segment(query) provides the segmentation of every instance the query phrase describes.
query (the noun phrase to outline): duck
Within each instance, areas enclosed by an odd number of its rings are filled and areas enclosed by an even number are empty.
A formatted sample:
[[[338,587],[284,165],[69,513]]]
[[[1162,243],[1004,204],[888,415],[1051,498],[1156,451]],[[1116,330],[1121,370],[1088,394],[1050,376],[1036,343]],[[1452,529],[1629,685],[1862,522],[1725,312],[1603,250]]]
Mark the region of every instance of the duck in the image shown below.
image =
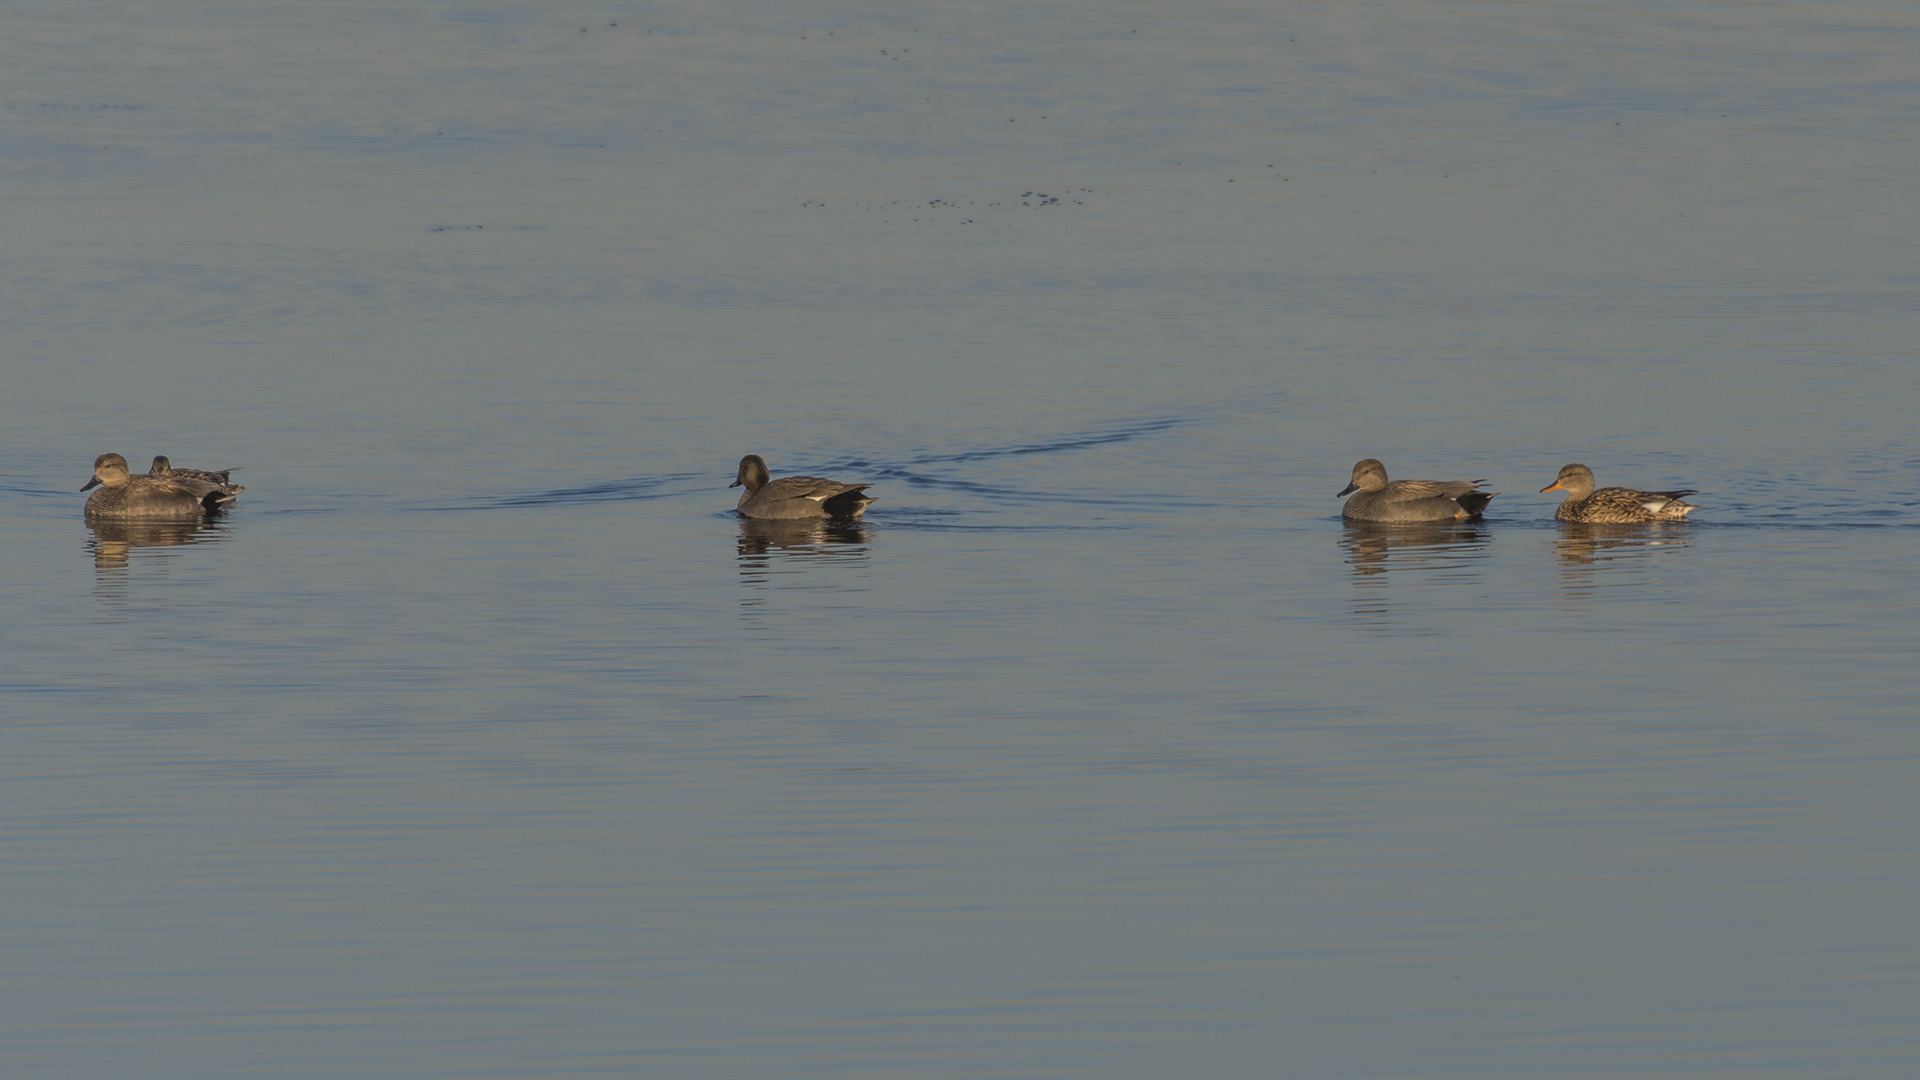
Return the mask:
[[[1353,468],[1349,484],[1337,496],[1350,496],[1341,514],[1347,521],[1413,523],[1475,520],[1497,494],[1478,490],[1485,480],[1463,481],[1404,480],[1390,482],[1384,465],[1378,459],[1360,460]]]
[[[799,476],[771,480],[768,467],[760,456],[749,454],[741,459],[735,480],[729,487],[745,487],[736,508],[741,518],[790,520],[813,519],[858,520],[875,499],[863,493],[868,484],[845,484],[829,479]]]
[[[244,491],[243,487],[231,484],[230,477],[231,469],[212,471],[172,467],[169,458],[165,456],[155,456],[152,461],[148,475],[154,477],[169,476],[176,479],[192,479],[231,487],[235,492]]]
[[[116,453],[106,453],[96,458],[92,478],[79,490],[84,492],[99,487],[85,504],[84,513],[90,519],[161,521],[191,521],[225,508],[234,501],[238,490],[229,486],[173,476],[131,475],[125,457]]]
[[[1541,494],[1558,490],[1568,493],[1556,510],[1555,519],[1565,522],[1614,524],[1633,524],[1684,520],[1697,507],[1682,500],[1684,496],[1696,494],[1692,489],[1655,492],[1612,486],[1595,491],[1593,472],[1585,464],[1574,463],[1561,467],[1554,483],[1541,489]]]

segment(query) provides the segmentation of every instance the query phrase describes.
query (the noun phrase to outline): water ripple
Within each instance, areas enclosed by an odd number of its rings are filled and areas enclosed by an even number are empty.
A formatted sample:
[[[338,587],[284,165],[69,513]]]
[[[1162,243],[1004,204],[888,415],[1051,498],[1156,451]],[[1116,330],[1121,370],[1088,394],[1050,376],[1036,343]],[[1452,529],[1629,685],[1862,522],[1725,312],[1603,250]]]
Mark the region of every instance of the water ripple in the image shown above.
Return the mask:
[[[648,501],[696,493],[705,489],[705,485],[711,478],[699,473],[688,472],[651,477],[637,477],[572,488],[508,495],[478,500],[466,505],[423,508],[434,511],[496,509],[589,504],[611,502]]]

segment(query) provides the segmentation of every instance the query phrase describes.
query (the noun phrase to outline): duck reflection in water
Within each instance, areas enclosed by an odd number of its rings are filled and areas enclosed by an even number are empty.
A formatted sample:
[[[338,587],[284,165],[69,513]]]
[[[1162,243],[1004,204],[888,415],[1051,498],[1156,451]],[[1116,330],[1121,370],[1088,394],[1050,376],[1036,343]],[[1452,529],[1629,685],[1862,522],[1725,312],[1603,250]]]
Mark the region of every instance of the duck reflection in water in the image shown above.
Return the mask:
[[[831,563],[863,562],[867,559],[870,529],[859,521],[815,520],[768,520],[740,519],[737,551],[742,575],[750,579],[761,580],[780,562]]]
[[[88,519],[87,526],[92,536],[86,545],[94,560],[96,569],[123,569],[128,565],[133,549],[171,547],[218,542],[225,538],[228,526],[224,519],[211,518],[188,522],[164,522]]]
[[[1586,569],[1621,560],[1639,561],[1656,554],[1656,549],[1673,549],[1689,547],[1692,530],[1660,524],[1633,525],[1574,523],[1562,522],[1554,550],[1563,569]]]
[[[1480,522],[1398,523],[1347,522],[1340,540],[1356,578],[1365,578],[1396,570],[1423,569],[1440,571],[1474,569],[1491,532]]]
[[[1658,573],[1672,568],[1666,557],[1690,547],[1693,530],[1681,525],[1652,524],[1636,525],[1561,522],[1554,546],[1559,572],[1561,597],[1584,605],[1590,604],[1600,588],[1633,590],[1650,586],[1658,579]],[[1658,597],[1657,590],[1647,595]]]
[[[861,523],[824,520],[742,520],[738,522],[737,563],[742,587],[741,612],[748,627],[759,630],[819,616],[823,609],[833,607],[836,594],[864,591],[866,577],[861,571],[869,556],[869,530]]]
[[[1363,630],[1388,634],[1438,634],[1460,611],[1461,595],[1447,586],[1478,581],[1490,531],[1476,522],[1428,524],[1348,523],[1340,540],[1354,578],[1352,617]]]

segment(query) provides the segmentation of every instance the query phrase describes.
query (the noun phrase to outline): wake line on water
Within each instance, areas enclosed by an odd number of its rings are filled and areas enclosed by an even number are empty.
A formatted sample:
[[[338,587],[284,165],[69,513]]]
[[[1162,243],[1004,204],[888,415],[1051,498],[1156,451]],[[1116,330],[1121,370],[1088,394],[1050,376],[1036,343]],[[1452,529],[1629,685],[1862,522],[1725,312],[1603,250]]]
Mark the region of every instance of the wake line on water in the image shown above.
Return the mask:
[[[1039,443],[1026,443],[945,454],[927,454],[909,459],[905,465],[926,465],[1065,452],[1131,441],[1192,423],[1189,418],[1162,418],[1138,423],[1113,430],[1066,436]]]
[[[1210,504],[1134,491],[1108,496],[1047,492],[1025,487],[1000,486],[917,471],[917,467],[1070,452],[1131,441],[1165,433],[1197,421],[1184,417],[1146,420],[1118,427],[992,447],[944,453],[920,453],[896,464],[865,458],[850,459],[831,466],[799,469],[794,474],[822,473],[851,482],[867,482],[876,486],[891,481],[914,487],[956,491],[1006,505],[1062,504],[1089,507],[1138,507],[1148,502],[1161,509],[1202,509]],[[638,477],[571,488],[479,499],[462,505],[423,507],[436,512],[559,506],[656,500],[705,493],[714,478],[701,473],[682,473],[656,477]]]
[[[882,473],[885,480],[895,480],[912,487],[957,491],[989,501],[997,507],[1026,506],[1068,506],[1098,509],[1152,510],[1157,511],[1201,510],[1221,508],[1223,504],[1137,490],[1113,495],[1096,495],[1040,489],[1029,486],[998,486],[969,481],[909,473],[904,470],[893,470]]]
[[[1704,519],[1687,521],[1682,529],[1771,531],[1811,531],[1815,532],[1920,529],[1920,521],[1904,520],[1882,521],[1829,521],[1772,517],[1765,517],[1757,519],[1729,520]]]
[[[1772,516],[1742,519],[1691,518],[1683,522],[1599,524],[1562,523],[1550,516],[1530,518],[1486,516],[1480,524],[1488,528],[1551,531],[1562,528],[1590,531],[1593,535],[1648,536],[1664,536],[1682,538],[1695,531],[1789,531],[1834,532],[1844,531],[1920,529],[1920,521],[1906,520],[1876,521],[1836,521]],[[1354,527],[1354,523],[1345,522],[1336,514],[1319,519]]]
[[[1114,428],[1064,435],[1044,440],[944,453],[922,453],[895,465],[867,459],[849,459],[834,468],[875,477],[874,484],[890,480],[916,487],[956,491],[1006,505],[1064,504],[1091,507],[1138,507],[1149,504],[1162,509],[1203,509],[1213,504],[1135,491],[1109,496],[1052,492],[1026,487],[1000,486],[962,478],[942,476],[919,471],[915,467],[1062,453],[1128,442],[1161,434],[1197,422],[1193,417],[1150,419]]]
[[[482,499],[464,505],[425,507],[421,509],[437,512],[595,504],[609,502],[650,501],[703,492],[711,478],[698,473],[683,473],[657,477],[637,477],[579,487]]]
[[[1073,531],[1124,531],[1128,526],[1113,525],[1053,523],[1038,525],[963,524],[911,519],[894,519],[870,515],[867,524],[881,526],[889,531],[1027,533]]]

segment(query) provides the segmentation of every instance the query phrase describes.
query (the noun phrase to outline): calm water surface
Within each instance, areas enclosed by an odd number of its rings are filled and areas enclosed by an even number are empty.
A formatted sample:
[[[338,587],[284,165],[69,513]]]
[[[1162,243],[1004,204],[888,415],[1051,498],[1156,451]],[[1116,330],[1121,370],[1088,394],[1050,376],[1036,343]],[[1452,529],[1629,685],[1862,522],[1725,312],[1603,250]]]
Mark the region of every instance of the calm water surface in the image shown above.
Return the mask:
[[[1907,1077],[1920,1055],[1920,793],[1916,239],[1912,10],[1871,3],[1133,5],[291,3],[10,4],[0,46],[0,168],[11,238],[0,258],[2,620],[0,624],[0,937],[8,1073],[28,1076]],[[242,472],[239,508],[201,529],[87,528],[77,489],[106,450]],[[1366,455],[1399,477],[1486,478],[1499,495],[1482,524],[1420,530],[1345,527],[1334,494]],[[747,451],[789,471],[871,481],[879,500],[860,527],[776,528],[735,520],[727,484]],[[1577,459],[1609,483],[1700,489],[1695,522],[1649,531],[1558,527],[1539,488]]]

